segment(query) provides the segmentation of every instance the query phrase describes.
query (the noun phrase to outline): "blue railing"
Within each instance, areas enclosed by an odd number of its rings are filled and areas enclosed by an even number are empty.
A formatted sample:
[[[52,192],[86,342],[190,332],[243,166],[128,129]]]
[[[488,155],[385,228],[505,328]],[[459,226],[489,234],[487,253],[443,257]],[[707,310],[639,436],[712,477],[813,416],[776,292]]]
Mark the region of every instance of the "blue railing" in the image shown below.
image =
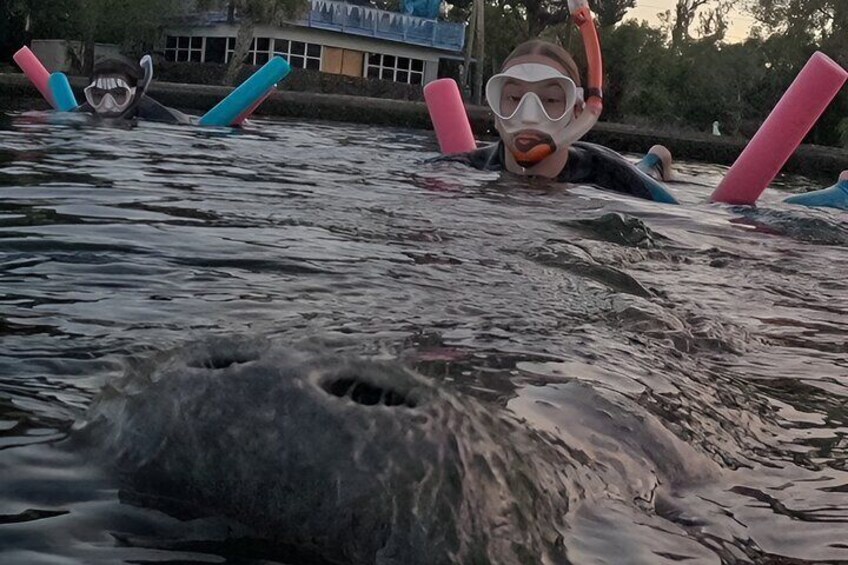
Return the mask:
[[[340,32],[437,48],[455,52],[463,51],[465,37],[465,24],[445,22],[367,7],[348,4],[338,0],[311,0],[311,9],[306,18],[296,23],[313,28]]]

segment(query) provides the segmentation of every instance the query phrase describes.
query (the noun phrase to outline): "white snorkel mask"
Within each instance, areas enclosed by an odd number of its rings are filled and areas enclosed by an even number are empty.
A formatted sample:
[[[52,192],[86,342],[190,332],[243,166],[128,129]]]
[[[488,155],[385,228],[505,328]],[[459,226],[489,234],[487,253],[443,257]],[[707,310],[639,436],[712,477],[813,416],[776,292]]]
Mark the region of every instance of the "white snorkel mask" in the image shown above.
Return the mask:
[[[486,97],[496,117],[498,129],[519,164],[526,167],[537,163],[557,150],[572,143],[570,125],[575,117],[575,106],[582,105],[582,92],[572,79],[553,67],[539,63],[523,63],[512,66],[489,80],[486,87]],[[537,92],[527,91],[526,85],[541,85],[539,90],[546,99],[542,100]],[[510,89],[522,94],[516,105],[516,96],[510,96]]]
[[[135,97],[136,87],[131,87],[122,76],[100,76],[84,89],[85,98],[99,116],[116,117],[122,115],[131,105]]]

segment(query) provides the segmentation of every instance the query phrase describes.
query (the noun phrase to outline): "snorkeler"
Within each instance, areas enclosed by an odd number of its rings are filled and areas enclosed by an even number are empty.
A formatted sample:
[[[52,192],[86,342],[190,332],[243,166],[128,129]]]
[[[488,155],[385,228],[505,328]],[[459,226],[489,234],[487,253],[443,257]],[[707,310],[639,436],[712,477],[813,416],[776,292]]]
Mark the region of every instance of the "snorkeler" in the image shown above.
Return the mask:
[[[532,40],[519,45],[506,59],[501,72],[490,79],[486,87],[486,98],[495,116],[496,128],[500,135],[500,142],[471,152],[446,158],[451,161],[458,161],[483,170],[505,170],[517,174],[554,179],[561,182],[594,184],[602,188],[660,202],[673,203],[678,202],[658,180],[669,180],[671,173],[671,155],[663,146],[654,146],[639,164],[633,165],[617,153],[603,146],[578,141],[594,124],[601,110],[600,78],[584,92],[590,100],[584,101],[578,69],[570,54],[559,46],[540,40]],[[600,65],[599,46],[596,65]],[[590,79],[592,73],[590,56]]]
[[[146,55],[137,65],[122,58],[107,58],[95,64],[90,84],[84,90],[86,102],[77,108],[76,111],[90,113],[98,117],[110,119],[139,119],[176,124],[192,124],[190,116],[161,104],[147,95],[146,92],[152,80],[153,72],[152,59]]]

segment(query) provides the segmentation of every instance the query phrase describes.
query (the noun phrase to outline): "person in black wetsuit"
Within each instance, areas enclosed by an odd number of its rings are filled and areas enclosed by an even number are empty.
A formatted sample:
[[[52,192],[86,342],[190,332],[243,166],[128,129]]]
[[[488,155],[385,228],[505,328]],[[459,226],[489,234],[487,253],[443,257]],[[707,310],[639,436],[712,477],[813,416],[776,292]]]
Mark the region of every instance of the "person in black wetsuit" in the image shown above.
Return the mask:
[[[516,174],[546,177],[562,182],[592,184],[602,188],[660,202],[673,203],[678,202],[659,181],[670,178],[671,155],[663,146],[654,146],[641,162],[634,165],[612,150],[596,144],[569,140],[565,130],[584,110],[578,70],[570,54],[559,46],[540,40],[531,40],[520,45],[507,57],[501,73],[492,77],[486,88],[487,100],[495,115],[496,126],[501,137],[499,143],[468,153],[444,158],[445,160],[461,162],[482,170],[505,170]]]
[[[90,84],[84,90],[86,102],[77,108],[77,112],[89,113],[98,117],[110,119],[137,119],[176,124],[192,124],[191,117],[177,110],[165,106],[145,94],[152,80],[152,62],[149,57],[143,58],[140,64],[134,64],[122,58],[111,57],[102,60],[95,64]]]

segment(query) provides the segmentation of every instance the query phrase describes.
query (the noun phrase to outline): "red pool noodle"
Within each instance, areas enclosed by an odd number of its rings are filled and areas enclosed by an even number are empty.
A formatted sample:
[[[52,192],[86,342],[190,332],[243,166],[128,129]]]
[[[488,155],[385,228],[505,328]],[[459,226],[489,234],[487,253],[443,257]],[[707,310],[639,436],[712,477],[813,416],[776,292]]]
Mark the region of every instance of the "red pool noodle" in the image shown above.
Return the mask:
[[[28,47],[24,46],[13,55],[13,59],[21,69],[27,77],[54,109],[58,108],[53,98],[49,85],[50,74]]]
[[[232,126],[236,126],[240,125],[255,112],[255,111],[271,94],[276,88],[272,88],[252,106],[245,111],[232,123]]]
[[[740,155],[709,199],[713,202],[753,205],[761,194],[774,179],[848,79],[848,72],[821,52],[816,52],[807,63],[798,76]]]
[[[446,78],[431,82],[424,87],[424,95],[427,106],[442,153],[446,155],[471,152],[476,149],[476,144],[459,88],[453,79]]]

